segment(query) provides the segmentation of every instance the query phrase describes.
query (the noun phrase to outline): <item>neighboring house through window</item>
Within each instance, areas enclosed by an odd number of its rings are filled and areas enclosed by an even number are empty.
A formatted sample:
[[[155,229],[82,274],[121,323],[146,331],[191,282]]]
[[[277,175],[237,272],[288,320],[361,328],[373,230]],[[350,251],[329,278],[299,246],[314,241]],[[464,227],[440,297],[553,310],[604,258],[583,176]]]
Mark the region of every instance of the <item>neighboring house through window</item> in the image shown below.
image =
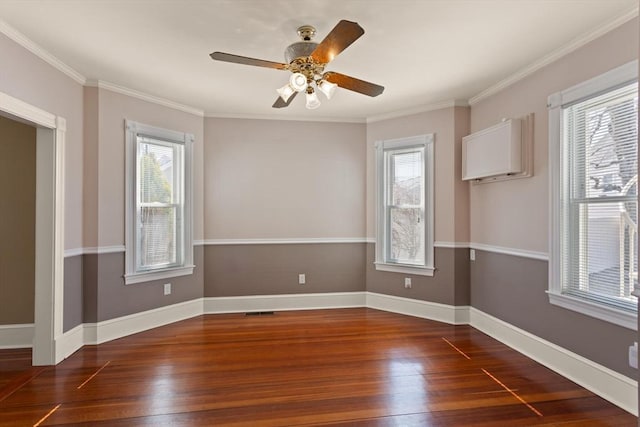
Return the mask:
[[[191,209],[191,146],[193,142],[193,135],[153,127],[130,121],[126,121],[126,154],[127,168],[126,201],[126,267],[125,282],[129,284],[190,274],[193,270],[193,255]]]
[[[377,170],[377,227],[376,250],[376,269],[380,270],[432,276],[434,270],[433,263],[433,134],[393,140],[381,141],[376,144]]]
[[[551,184],[551,241],[549,279],[549,295],[551,303],[633,329],[637,329],[637,299],[633,292],[638,284],[638,246],[637,233],[638,213],[637,194],[638,152],[638,101],[637,60],[549,97],[550,118],[549,137]]]

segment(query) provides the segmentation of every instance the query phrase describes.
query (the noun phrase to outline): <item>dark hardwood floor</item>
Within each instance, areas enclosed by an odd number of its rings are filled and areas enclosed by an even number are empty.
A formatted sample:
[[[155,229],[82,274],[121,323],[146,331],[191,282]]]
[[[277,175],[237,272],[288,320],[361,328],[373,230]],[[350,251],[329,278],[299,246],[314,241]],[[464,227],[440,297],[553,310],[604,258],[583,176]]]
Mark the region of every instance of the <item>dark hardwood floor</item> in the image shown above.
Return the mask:
[[[86,346],[55,367],[30,368],[28,350],[0,350],[0,426],[60,425],[89,426],[281,426],[314,425],[371,426],[561,426],[637,426],[637,418],[469,326],[455,326],[369,309],[342,309],[274,313],[274,315],[246,316],[239,314],[201,316],[96,346]]]

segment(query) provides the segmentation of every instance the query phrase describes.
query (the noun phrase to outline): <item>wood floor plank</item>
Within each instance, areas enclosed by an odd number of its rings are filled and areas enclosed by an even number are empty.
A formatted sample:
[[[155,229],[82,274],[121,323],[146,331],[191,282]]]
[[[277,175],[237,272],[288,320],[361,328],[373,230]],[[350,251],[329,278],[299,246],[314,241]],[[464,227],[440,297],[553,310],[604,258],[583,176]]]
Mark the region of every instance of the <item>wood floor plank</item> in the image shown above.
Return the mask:
[[[598,425],[637,426],[637,418],[467,325],[456,326],[364,308],[352,309],[279,312],[271,316],[205,315],[96,346],[86,346],[54,368],[48,368],[28,380],[0,402],[0,426],[32,425],[47,415],[41,425],[90,426],[198,426],[202,425],[251,426],[341,425],[384,426]],[[32,368],[24,367],[23,373],[0,370],[7,384]],[[0,353],[8,367],[11,353]]]

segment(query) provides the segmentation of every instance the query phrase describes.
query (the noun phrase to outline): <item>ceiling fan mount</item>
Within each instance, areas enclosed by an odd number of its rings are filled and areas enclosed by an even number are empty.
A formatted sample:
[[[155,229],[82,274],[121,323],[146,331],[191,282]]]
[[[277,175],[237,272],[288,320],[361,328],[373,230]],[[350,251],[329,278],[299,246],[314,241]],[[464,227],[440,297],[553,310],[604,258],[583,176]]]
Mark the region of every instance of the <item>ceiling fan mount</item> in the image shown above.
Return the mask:
[[[316,28],[310,25],[302,25],[304,26],[300,26],[297,30],[297,33],[303,41],[311,41],[316,34]]]
[[[299,92],[305,92],[307,100],[306,107],[310,109],[316,108],[321,104],[314,90],[319,89],[330,99],[337,86],[356,92],[370,96],[378,96],[384,91],[384,87],[335,72],[324,72],[326,65],[356,40],[364,34],[364,30],[355,22],[341,20],[319,44],[312,41],[317,29],[310,25],[303,25],[298,28],[297,32],[302,41],[293,43],[286,48],[284,54],[286,63],[273,62],[220,52],[214,52],[209,55],[215,60],[289,71],[292,73],[288,84],[277,90],[279,97],[273,105],[274,109],[287,107]]]

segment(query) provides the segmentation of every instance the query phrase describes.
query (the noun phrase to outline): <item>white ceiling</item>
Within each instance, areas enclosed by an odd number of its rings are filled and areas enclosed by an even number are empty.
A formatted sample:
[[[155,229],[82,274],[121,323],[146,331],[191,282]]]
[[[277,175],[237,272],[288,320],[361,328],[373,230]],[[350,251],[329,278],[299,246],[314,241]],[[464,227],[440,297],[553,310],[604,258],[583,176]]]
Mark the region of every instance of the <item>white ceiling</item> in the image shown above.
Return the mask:
[[[632,16],[638,5],[636,0],[236,0],[0,0],[0,19],[89,80],[99,80],[203,110],[208,115],[359,120],[412,110],[451,100],[467,100],[549,55],[553,55],[599,30]],[[277,96],[275,90],[287,81],[289,72],[213,61],[208,54],[217,50],[281,63],[286,45],[299,40],[295,30],[304,23],[315,26],[318,33],[315,41],[319,42],[341,18],[358,22],[366,33],[325,68],[385,86],[384,94],[374,98],[339,89],[331,101],[323,100],[318,110],[306,111],[303,99],[295,99],[288,108],[277,110],[270,108]]]

